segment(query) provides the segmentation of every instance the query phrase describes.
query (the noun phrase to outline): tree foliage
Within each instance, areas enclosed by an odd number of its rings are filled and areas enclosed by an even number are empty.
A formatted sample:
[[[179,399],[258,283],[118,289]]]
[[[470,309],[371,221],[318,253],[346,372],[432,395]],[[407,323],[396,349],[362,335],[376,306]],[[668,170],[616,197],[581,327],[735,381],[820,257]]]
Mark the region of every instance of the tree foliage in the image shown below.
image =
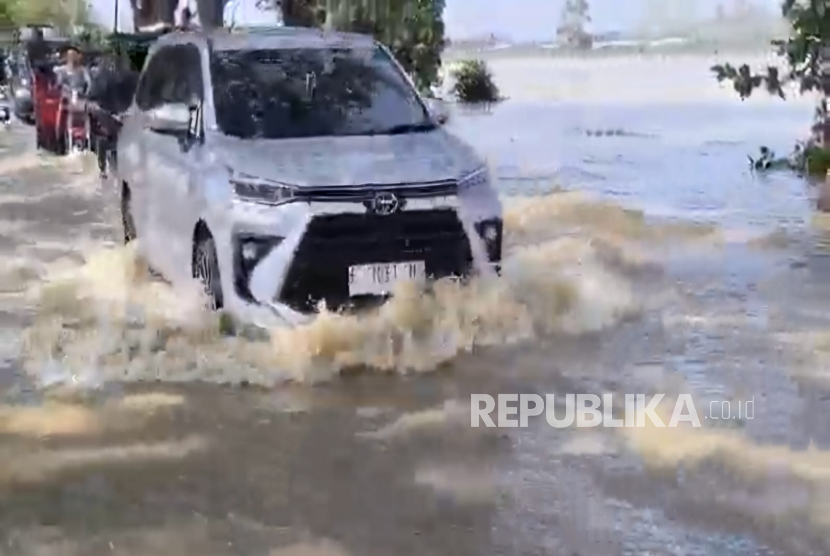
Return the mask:
[[[374,0],[339,0],[334,2],[335,8],[330,20],[333,27],[340,30],[371,34],[380,42],[387,45],[404,68],[413,78],[417,86],[422,90],[426,90],[438,81],[438,76],[441,63],[441,55],[446,44],[443,17],[445,0],[389,0],[381,2]]]
[[[455,80],[453,91],[459,100],[466,103],[490,103],[497,102],[500,97],[499,92],[486,63],[481,60],[465,60],[452,72]]]
[[[388,47],[407,72],[411,75],[419,88],[424,91],[437,82],[441,61],[441,55],[446,44],[443,17],[445,0],[329,0],[294,0],[290,2],[283,1],[283,13],[286,24],[309,26],[330,25],[337,30],[369,34]],[[326,4],[331,9],[331,13],[325,13]]]
[[[589,6],[587,0],[567,0],[563,8],[560,23],[557,29],[557,35],[560,41],[566,45],[573,48],[584,49],[590,48],[592,43],[591,35],[587,32],[587,27],[591,20]]]
[[[17,26],[37,23],[50,24],[62,30],[68,30],[73,25],[82,25],[88,23],[89,7],[85,0],[0,0],[0,24]]]
[[[782,5],[782,13],[792,27],[789,39],[772,42],[778,54],[785,59],[788,69],[783,75],[777,67],[770,66],[762,73],[756,75],[746,63],[737,68],[730,64],[716,65],[711,68],[719,82],[731,81],[735,90],[742,99],[747,99],[757,88],[764,88],[768,93],[786,98],[784,88],[792,83],[797,83],[802,93],[818,89],[821,85],[821,66],[822,52],[826,45],[830,43],[830,4],[825,0],[783,0]]]

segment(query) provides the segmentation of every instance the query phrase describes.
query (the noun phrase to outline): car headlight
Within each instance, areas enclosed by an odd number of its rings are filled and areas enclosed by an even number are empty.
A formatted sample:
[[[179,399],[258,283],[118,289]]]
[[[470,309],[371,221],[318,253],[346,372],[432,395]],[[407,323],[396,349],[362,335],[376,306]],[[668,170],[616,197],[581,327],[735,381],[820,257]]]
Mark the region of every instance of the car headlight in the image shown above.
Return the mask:
[[[266,257],[283,241],[283,237],[264,236],[249,234],[239,234],[234,236],[233,242],[234,272],[234,283],[237,294],[247,301],[254,301],[250,289],[250,279],[255,268]]]
[[[260,178],[242,173],[232,173],[230,180],[237,198],[246,201],[264,204],[281,204],[292,201],[296,195],[296,188],[290,185]]]
[[[466,175],[460,179],[458,183],[459,189],[469,189],[479,187],[486,185],[490,182],[490,177],[488,168],[486,166],[478,169]]]

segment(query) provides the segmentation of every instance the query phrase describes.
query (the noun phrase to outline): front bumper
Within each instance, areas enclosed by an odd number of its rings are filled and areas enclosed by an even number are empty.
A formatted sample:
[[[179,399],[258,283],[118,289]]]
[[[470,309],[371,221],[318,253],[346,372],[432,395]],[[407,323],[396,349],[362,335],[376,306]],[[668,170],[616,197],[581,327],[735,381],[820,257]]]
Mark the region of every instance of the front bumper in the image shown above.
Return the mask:
[[[228,261],[232,268],[232,278],[226,286],[242,304],[272,306],[288,321],[301,321],[303,317],[314,313],[323,302],[328,310],[351,310],[382,302],[386,296],[376,295],[351,296],[349,292],[350,266],[359,265],[423,261],[428,280],[452,277],[463,278],[486,269],[497,270],[501,261],[502,227],[500,207],[487,217],[469,222],[455,204],[430,201],[409,203],[406,209],[392,215],[380,216],[368,213],[361,205],[357,210],[353,204],[288,205],[269,210],[287,213],[271,218],[258,217],[260,221],[281,222],[267,227],[257,226],[248,221],[234,227],[231,233]]]
[[[424,261],[428,279],[469,276],[473,265],[473,256],[469,240],[455,211],[451,209],[404,211],[392,216],[380,216],[361,214],[328,215],[312,219],[295,254],[275,301],[302,313],[313,312],[322,301],[330,311],[356,307],[378,301],[378,296],[349,296],[349,268],[355,265]]]

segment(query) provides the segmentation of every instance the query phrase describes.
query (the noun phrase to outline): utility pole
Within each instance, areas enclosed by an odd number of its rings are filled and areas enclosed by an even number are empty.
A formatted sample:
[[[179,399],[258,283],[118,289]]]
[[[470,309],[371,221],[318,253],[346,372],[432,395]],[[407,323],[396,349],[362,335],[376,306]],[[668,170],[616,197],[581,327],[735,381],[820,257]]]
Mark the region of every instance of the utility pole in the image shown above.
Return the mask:
[[[118,32],[119,22],[119,0],[114,0],[114,15],[113,28],[113,32],[116,33]]]

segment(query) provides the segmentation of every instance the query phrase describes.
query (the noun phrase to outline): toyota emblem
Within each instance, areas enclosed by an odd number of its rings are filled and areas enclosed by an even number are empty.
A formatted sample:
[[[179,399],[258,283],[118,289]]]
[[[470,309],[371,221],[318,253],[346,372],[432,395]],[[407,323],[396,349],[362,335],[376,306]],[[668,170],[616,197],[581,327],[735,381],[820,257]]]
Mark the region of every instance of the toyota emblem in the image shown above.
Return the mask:
[[[396,213],[400,208],[400,203],[397,196],[388,192],[381,192],[376,194],[371,203],[371,209],[375,214],[384,216]]]

